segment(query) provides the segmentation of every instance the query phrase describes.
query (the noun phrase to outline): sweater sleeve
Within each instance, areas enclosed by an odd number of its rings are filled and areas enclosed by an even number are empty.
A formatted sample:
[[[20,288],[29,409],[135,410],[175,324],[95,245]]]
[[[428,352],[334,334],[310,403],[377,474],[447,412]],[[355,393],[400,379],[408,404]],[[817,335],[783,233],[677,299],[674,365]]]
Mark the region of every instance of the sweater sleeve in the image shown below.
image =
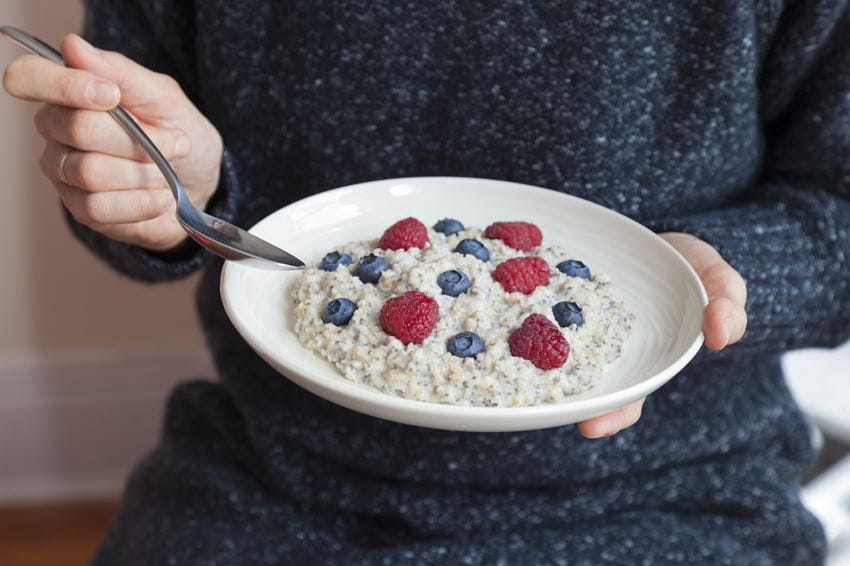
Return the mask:
[[[203,106],[194,94],[198,90],[192,49],[194,33],[191,3],[163,2],[142,3],[119,0],[86,0],[84,36],[99,48],[121,52],[142,65],[158,72],[166,73],[177,79],[189,97],[203,112]],[[75,236],[98,256],[119,272],[134,279],[151,282],[179,279],[205,266],[214,256],[190,240],[177,250],[162,254],[112,240],[75,221],[67,211],[65,216]],[[206,210],[209,214],[232,222],[236,215],[240,192],[236,166],[232,154],[224,149],[219,186]]]
[[[850,11],[844,2],[801,2],[791,7],[796,13],[784,14],[762,69],[760,102],[765,142],[765,157],[759,182],[740,199],[723,208],[650,223],[656,231],[680,231],[690,233],[715,246],[724,257],[747,280],[749,326],[745,338],[731,351],[780,352],[803,347],[833,347],[850,337],[850,131]]]

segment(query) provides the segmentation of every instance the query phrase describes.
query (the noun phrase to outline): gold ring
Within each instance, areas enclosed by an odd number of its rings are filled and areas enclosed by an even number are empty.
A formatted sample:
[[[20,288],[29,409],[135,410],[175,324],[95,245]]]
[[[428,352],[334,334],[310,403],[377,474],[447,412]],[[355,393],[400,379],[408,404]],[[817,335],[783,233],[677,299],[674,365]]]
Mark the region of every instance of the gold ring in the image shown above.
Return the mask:
[[[59,162],[58,171],[58,175],[59,179],[63,184],[68,185],[72,185],[65,176],[64,169],[65,163],[71,153],[71,149],[66,149],[62,155]]]

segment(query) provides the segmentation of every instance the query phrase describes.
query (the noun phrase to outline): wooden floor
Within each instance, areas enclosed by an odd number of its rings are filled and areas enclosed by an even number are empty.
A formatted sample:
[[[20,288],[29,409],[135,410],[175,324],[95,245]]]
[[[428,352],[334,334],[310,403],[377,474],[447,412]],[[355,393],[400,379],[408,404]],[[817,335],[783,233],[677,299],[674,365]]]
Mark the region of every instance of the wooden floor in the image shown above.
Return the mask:
[[[86,503],[51,506],[0,509],[0,566],[86,566],[116,509],[115,503]]]

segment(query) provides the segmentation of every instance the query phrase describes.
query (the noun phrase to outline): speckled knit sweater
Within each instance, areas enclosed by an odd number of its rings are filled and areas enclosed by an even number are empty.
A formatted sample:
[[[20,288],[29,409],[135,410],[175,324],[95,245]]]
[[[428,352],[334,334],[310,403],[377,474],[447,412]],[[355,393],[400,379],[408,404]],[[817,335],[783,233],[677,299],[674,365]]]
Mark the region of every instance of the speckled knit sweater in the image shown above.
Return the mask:
[[[432,2],[341,0],[88,1],[86,34],[97,45],[122,52],[150,67],[174,75],[226,141],[223,181],[210,211],[245,227],[295,199],[344,184],[397,176],[452,175],[498,178],[549,187],[601,203],[659,230],[687,230],[714,245],[748,279],[750,328],[743,342],[721,354],[701,353],[685,371],[648,399],[641,422],[613,438],[584,440],[573,426],[513,434],[476,434],[417,429],[356,414],[311,395],[279,376],[252,353],[227,321],[217,293],[221,261],[197,250],[170,260],[102,238],[75,224],[76,235],[119,271],[145,281],[173,280],[203,268],[197,303],[221,382],[192,382],[178,388],[170,400],[162,443],[131,476],[121,512],[93,561],[95,565],[428,564],[819,564],[824,544],[820,527],[799,503],[796,482],[812,457],[806,427],[782,380],[778,355],[789,348],[835,345],[847,337],[850,324],[850,10],[847,0],[684,0],[672,2],[436,0]]]

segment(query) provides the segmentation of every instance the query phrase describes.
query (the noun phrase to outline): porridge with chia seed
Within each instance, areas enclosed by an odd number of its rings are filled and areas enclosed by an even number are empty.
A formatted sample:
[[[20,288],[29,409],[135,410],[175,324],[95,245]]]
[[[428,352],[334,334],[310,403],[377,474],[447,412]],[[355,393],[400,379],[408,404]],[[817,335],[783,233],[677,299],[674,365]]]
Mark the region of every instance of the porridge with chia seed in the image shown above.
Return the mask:
[[[404,398],[455,405],[509,407],[556,403],[592,387],[604,368],[620,356],[635,318],[613,294],[614,289],[606,275],[593,272],[565,248],[543,244],[539,228],[527,222],[495,222],[484,230],[464,226],[457,220],[443,219],[430,228],[411,217],[390,226],[379,240],[348,243],[328,252],[319,265],[306,269],[294,285],[295,331],[301,343],[335,365],[346,378]]]

